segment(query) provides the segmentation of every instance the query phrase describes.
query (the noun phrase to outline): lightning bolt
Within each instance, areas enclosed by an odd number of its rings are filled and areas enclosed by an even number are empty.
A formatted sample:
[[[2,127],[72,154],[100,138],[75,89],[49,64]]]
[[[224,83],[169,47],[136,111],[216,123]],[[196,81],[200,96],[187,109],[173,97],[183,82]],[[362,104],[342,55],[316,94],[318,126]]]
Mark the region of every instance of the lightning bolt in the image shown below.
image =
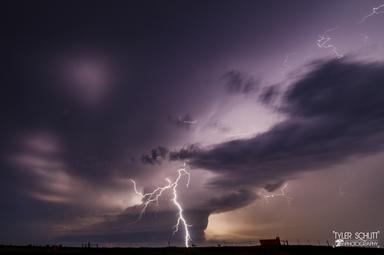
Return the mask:
[[[384,14],[384,4],[380,5],[376,7],[373,7],[371,11],[372,12],[363,17],[359,23],[361,24],[365,22],[366,19],[375,15]]]
[[[318,35],[319,37],[319,38],[316,43],[319,48],[331,49],[331,50],[337,58],[342,58],[343,56],[343,55],[339,53],[336,46],[332,44],[328,43],[331,41],[332,38],[327,34],[339,28],[338,26],[335,27],[327,30],[322,34]]]
[[[192,240],[189,231],[189,227],[192,226],[188,224],[184,216],[183,212],[183,208],[178,200],[177,189],[179,182],[183,176],[187,176],[187,182],[186,186],[189,187],[190,177],[190,173],[186,169],[186,165],[184,162],[184,166],[177,170],[178,174],[176,178],[173,182],[168,178],[165,179],[167,183],[166,186],[158,187],[149,193],[143,193],[138,191],[136,183],[133,179],[129,179],[133,184],[134,192],[141,198],[142,204],[142,208],[139,215],[138,219],[133,223],[140,221],[143,215],[150,204],[155,203],[158,205],[159,198],[165,193],[163,192],[170,191],[172,194],[172,198],[171,200],[175,206],[178,211],[177,215],[178,215],[177,221],[174,226],[174,230],[172,236],[178,232],[181,224],[185,233],[184,237],[185,247],[189,247],[189,244]]]
[[[288,186],[288,183],[287,183],[285,184],[284,184],[282,188],[281,188],[279,193],[265,194],[263,195],[266,202],[269,203],[269,199],[278,197],[282,197],[286,198],[289,203],[292,199],[292,197],[290,197],[286,194],[286,190]]]

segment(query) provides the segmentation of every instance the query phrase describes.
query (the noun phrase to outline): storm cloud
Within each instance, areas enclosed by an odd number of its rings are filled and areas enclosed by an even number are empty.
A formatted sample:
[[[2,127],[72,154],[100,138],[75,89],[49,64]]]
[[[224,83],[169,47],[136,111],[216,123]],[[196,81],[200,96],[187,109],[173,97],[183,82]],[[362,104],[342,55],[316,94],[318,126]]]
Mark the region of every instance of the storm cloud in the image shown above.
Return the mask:
[[[93,240],[97,242],[106,242],[123,243],[128,241],[132,244],[141,243],[144,236],[146,236],[147,244],[157,245],[166,243],[171,244],[183,244],[183,234],[181,230],[173,236],[173,227],[177,220],[177,212],[171,209],[160,211],[151,205],[141,218],[140,215],[143,206],[133,206],[126,209],[121,214],[102,218],[101,222],[73,231],[69,234],[57,237],[56,240],[62,242],[85,242],[88,240]],[[204,230],[207,228],[209,215],[213,213],[220,213],[233,210],[244,207],[255,200],[256,196],[253,192],[244,189],[212,198],[196,208],[185,209],[183,213],[191,226],[189,230],[193,237],[193,242],[202,243],[205,239]]]
[[[384,147],[384,93],[382,87],[384,83],[384,63],[364,63],[346,59],[342,60],[321,61],[313,63],[307,66],[310,71],[291,85],[284,95],[283,102],[278,111],[287,115],[287,119],[275,125],[268,131],[248,139],[240,139],[218,144],[209,149],[191,150],[183,149],[179,151],[180,159],[189,158],[189,162],[195,167],[212,170],[220,175],[210,183],[218,187],[247,187],[255,185],[264,186],[270,188],[276,181],[281,184],[280,179],[285,179],[297,172],[319,170],[342,161],[353,155],[365,155],[381,151]]]
[[[281,0],[257,1],[169,0],[165,3],[151,0],[129,1],[63,1],[61,2],[9,1],[4,5],[1,67],[3,71],[0,110],[2,121],[0,128],[0,226],[0,244],[42,244],[66,241],[72,246],[84,241],[154,243],[166,245],[177,215],[168,192],[158,205],[151,206],[141,222],[131,224],[140,211],[140,199],[130,180],[136,180],[138,192],[149,192],[175,178],[179,167],[184,164],[191,174],[190,185],[183,179],[177,193],[191,228],[193,241],[204,240],[204,230],[212,230],[208,223],[218,215],[242,213],[263,200],[257,198],[266,192],[273,192],[289,181],[288,193],[295,190],[295,180],[307,187],[323,186],[325,182],[295,178],[301,173],[309,173],[312,177],[335,165],[381,151],[383,143],[383,62],[383,51],[379,48],[384,36],[381,28],[383,15],[372,15],[362,24],[356,24],[373,9],[369,1],[337,0],[333,1]],[[340,29],[332,30],[331,41],[346,58],[336,60],[332,48],[319,48],[316,42],[318,35],[337,24]],[[366,219],[364,227],[380,224],[381,216],[370,217],[377,203],[358,197],[354,202],[366,204],[369,212],[353,211]],[[227,228],[231,232],[240,229],[248,231],[248,227],[258,228],[259,224],[242,217],[236,217],[235,228]],[[367,187],[380,187],[377,176],[372,174],[362,183]],[[284,221],[283,228],[294,222],[307,227],[312,225],[295,214],[293,221]],[[376,169],[375,162],[367,159],[355,170]],[[328,232],[312,231],[308,238],[326,237]],[[312,205],[305,200],[300,206],[306,212],[310,212]],[[266,208],[268,215],[279,216],[273,208]],[[334,201],[340,211],[347,212],[348,208]],[[319,214],[317,220],[322,224],[328,220]],[[266,236],[269,232],[261,232],[251,237]],[[384,194],[382,188],[369,194]],[[343,222],[355,219],[342,215]],[[337,216],[328,222],[334,223],[342,218]],[[252,209],[250,214],[258,215],[258,209]],[[352,59],[347,56],[357,52],[358,56]],[[182,238],[182,230],[174,239]],[[307,238],[307,232],[297,236]]]

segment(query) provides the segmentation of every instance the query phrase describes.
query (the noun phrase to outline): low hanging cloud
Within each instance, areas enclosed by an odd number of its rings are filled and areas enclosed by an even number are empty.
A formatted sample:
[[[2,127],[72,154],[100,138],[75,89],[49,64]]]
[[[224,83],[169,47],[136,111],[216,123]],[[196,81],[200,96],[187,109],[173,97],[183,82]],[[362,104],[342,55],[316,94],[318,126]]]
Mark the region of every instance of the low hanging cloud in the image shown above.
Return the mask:
[[[278,111],[286,114],[287,118],[273,127],[268,131],[248,139],[240,139],[222,143],[209,148],[189,149],[184,148],[177,152],[173,152],[171,159],[188,159],[191,166],[210,170],[220,175],[211,181],[211,185],[218,188],[251,187],[257,186],[275,189],[280,185],[275,185],[295,173],[323,169],[354,156],[361,156],[381,151],[384,147],[384,91],[382,87],[384,83],[384,63],[365,63],[344,59],[311,63],[308,67],[311,71],[292,84],[283,96],[283,105]]]
[[[142,216],[141,220],[138,221],[143,206],[133,206],[126,209],[123,213],[113,216],[105,216],[103,220],[97,223],[86,227],[73,230],[68,234],[57,237],[54,241],[67,242],[86,242],[90,240],[101,242],[124,243],[128,241],[135,243],[141,243],[144,236],[147,243],[155,245],[167,243],[182,245],[185,237],[181,230],[174,235],[172,228],[176,222],[177,211],[171,209],[161,210],[156,206],[149,206],[146,211]],[[243,189],[241,190],[227,193],[218,197],[211,198],[196,208],[184,208],[184,214],[190,225],[189,230],[193,238],[193,242],[200,243],[205,240],[204,231],[208,225],[208,218],[211,213],[219,213],[233,210],[244,207],[256,199],[256,195],[250,190]]]
[[[257,197],[257,195],[252,191],[248,189],[241,189],[237,191],[236,191],[223,195],[219,197],[215,197],[211,199],[206,203],[204,207],[207,208],[210,213],[220,213],[234,210],[248,205],[254,201]]]
[[[54,241],[68,243],[74,243],[86,242],[90,240],[103,243],[119,243],[142,244],[144,239],[146,245],[151,245],[158,246],[167,243],[174,245],[183,245],[184,239],[184,235],[181,230],[173,235],[173,227],[177,219],[177,210],[156,210],[151,208],[145,213],[140,221],[136,221],[142,208],[138,206],[127,208],[121,215],[106,217],[102,222],[91,225],[84,228],[80,228],[69,233],[55,238]],[[191,225],[189,230],[193,238],[193,242],[199,243],[204,241],[204,231],[208,224],[209,210],[204,209],[188,209],[183,212]]]

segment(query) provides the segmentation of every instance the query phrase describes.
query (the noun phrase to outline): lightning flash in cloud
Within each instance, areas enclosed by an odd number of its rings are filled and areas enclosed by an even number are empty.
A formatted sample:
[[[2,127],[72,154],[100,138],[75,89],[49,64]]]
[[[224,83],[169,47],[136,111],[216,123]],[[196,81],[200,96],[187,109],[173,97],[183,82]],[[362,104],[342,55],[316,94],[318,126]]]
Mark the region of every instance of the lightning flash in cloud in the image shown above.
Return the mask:
[[[149,193],[143,193],[137,190],[137,186],[135,181],[131,179],[131,181],[133,184],[134,190],[137,195],[140,196],[142,203],[142,209],[138,218],[135,222],[139,221],[142,217],[148,207],[152,203],[158,203],[159,198],[165,193],[163,192],[170,191],[172,195],[172,199],[171,200],[175,206],[178,211],[178,218],[176,223],[174,227],[173,235],[179,231],[180,225],[184,230],[185,236],[184,234],[185,247],[189,247],[189,245],[192,240],[189,231],[190,226],[187,222],[184,216],[182,206],[178,200],[177,189],[179,182],[183,176],[186,176],[187,180],[186,186],[188,187],[190,180],[190,173],[186,169],[185,163],[182,168],[178,169],[178,174],[176,178],[173,182],[168,178],[165,179],[167,183],[166,185],[161,187],[157,187],[156,189]]]
[[[368,14],[361,19],[360,24],[364,23],[366,20],[366,19],[375,15],[384,14],[384,4],[380,5],[376,7],[373,7],[371,11],[372,12]]]
[[[281,188],[279,193],[265,194],[263,194],[263,196],[266,202],[269,203],[269,199],[279,197],[284,197],[289,203],[292,199],[292,197],[288,196],[286,192],[286,190],[288,186],[287,182],[286,184],[284,184],[282,188]]]
[[[318,35],[319,37],[319,38],[316,43],[319,48],[330,49],[338,59],[343,57],[343,54],[339,53],[337,47],[329,42],[333,39],[327,34],[339,28],[338,26],[335,27],[327,30],[322,34]]]
[[[197,120],[194,120],[188,119],[184,117],[179,116],[177,119],[177,122],[182,123],[189,124],[194,125],[192,124],[197,124]]]

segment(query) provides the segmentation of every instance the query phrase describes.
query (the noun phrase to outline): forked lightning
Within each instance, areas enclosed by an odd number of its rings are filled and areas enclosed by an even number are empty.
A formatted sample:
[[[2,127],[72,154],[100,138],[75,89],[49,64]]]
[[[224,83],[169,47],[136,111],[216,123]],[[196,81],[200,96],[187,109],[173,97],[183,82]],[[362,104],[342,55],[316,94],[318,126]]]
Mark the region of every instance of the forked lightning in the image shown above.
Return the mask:
[[[142,217],[148,207],[152,203],[158,203],[159,199],[163,194],[163,193],[167,191],[171,191],[172,195],[172,199],[171,200],[175,206],[178,211],[178,218],[176,223],[174,227],[173,236],[179,229],[180,225],[182,225],[185,234],[184,237],[185,247],[189,247],[189,245],[192,240],[189,231],[190,226],[187,222],[184,216],[182,206],[178,200],[177,189],[179,182],[183,176],[187,176],[187,182],[186,186],[188,187],[190,180],[190,173],[186,169],[185,163],[184,166],[177,170],[178,174],[177,177],[173,182],[168,178],[166,178],[167,185],[162,187],[158,187],[150,193],[143,193],[137,190],[137,186],[135,181],[131,179],[134,189],[135,193],[141,198],[142,209],[141,210],[138,218],[135,222],[139,221]]]
[[[360,20],[360,24],[364,23],[366,20],[368,18],[375,15],[384,14],[384,4],[380,5],[376,7],[373,7],[371,11],[371,13],[370,13],[365,16]]]

